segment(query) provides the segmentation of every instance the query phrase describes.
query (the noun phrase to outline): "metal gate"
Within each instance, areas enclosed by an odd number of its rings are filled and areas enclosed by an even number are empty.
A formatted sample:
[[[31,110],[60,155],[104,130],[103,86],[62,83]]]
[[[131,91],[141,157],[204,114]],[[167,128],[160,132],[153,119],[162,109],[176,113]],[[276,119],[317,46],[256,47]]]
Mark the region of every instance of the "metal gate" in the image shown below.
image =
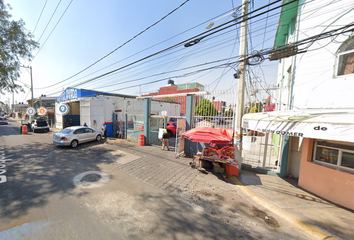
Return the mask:
[[[161,138],[159,134],[160,129],[166,129],[170,135],[169,145],[171,150],[172,152],[173,150],[176,154],[179,154],[180,139],[181,139],[182,135],[185,131],[185,124],[186,122],[185,117],[181,116],[167,116],[153,115],[151,116],[150,117],[150,136],[149,140],[151,145],[160,146],[162,145]],[[166,125],[165,127],[165,123],[166,121]]]
[[[207,94],[199,96],[196,96],[194,105],[193,114],[193,127],[200,127],[223,128],[234,128],[235,104],[235,95],[236,93],[234,89],[228,90],[219,90],[211,92],[207,92]]]
[[[261,168],[275,172],[280,173],[280,164],[282,144],[282,136],[277,134],[273,134],[265,133],[254,131],[248,131],[244,137],[243,135],[243,149],[242,154],[243,160],[243,164],[247,164],[254,168]]]

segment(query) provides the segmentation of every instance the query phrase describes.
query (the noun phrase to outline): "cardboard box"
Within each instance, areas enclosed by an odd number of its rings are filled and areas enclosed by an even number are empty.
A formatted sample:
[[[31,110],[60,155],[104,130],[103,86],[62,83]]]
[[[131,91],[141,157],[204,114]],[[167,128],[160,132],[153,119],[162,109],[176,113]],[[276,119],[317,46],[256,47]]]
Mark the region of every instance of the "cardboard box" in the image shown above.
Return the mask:
[[[224,173],[225,169],[226,168],[220,167],[221,166],[217,163],[213,163],[213,171],[217,173]]]

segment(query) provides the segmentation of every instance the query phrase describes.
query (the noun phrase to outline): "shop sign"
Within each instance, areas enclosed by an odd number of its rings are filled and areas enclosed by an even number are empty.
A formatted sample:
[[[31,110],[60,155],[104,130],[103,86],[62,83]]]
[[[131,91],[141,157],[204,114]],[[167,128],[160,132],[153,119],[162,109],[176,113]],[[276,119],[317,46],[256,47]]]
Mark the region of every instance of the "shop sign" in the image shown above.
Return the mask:
[[[73,88],[69,88],[67,89],[57,98],[57,102],[61,102],[69,100],[78,98],[78,90]]]
[[[30,107],[31,108],[27,108],[26,114],[30,116],[34,116],[36,112],[36,110],[34,108]]]
[[[62,115],[67,115],[69,113],[70,109],[68,105],[64,103],[60,103],[62,104],[59,104],[57,108],[57,112],[61,114]]]
[[[47,109],[43,107],[40,107],[38,110],[38,115],[46,115],[47,113]]]

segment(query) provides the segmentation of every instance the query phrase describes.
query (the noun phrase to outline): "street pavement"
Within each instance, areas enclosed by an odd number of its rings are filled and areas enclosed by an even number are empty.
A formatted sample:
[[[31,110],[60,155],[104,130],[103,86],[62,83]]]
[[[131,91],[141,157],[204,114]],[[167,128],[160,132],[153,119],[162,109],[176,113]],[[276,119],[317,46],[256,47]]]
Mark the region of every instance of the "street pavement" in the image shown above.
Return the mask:
[[[125,239],[201,239],[316,239],[334,236],[340,239],[348,239],[352,231],[349,227],[353,218],[352,213],[334,205],[320,208],[314,204],[310,206],[316,215],[308,214],[304,218],[308,204],[300,204],[303,215],[296,215],[296,205],[300,203],[293,199],[286,205],[290,197],[302,199],[304,201],[313,195],[296,192],[295,196],[289,193],[294,189],[301,191],[295,184],[288,186],[282,183],[282,179],[264,175],[260,176],[244,171],[239,180],[222,174],[210,172],[205,174],[189,167],[190,158],[176,158],[173,151],[163,151],[157,146],[143,146],[121,139],[109,139],[103,142],[82,144],[76,149],[54,147],[50,142],[54,131],[43,135],[31,133],[27,136],[15,135],[16,129],[0,132],[0,139],[5,147],[5,152],[17,161],[21,160],[21,164],[17,163],[16,171],[13,171],[14,164],[7,164],[9,185],[0,184],[0,204],[6,211],[0,213],[0,221],[8,221],[0,226],[0,238],[5,235],[1,233],[12,234],[10,230],[17,226],[45,220],[41,225],[50,223],[51,228],[40,238],[37,232],[32,239],[43,239],[57,230],[59,225],[71,231],[72,235],[58,237],[62,239],[69,239],[73,236],[79,240],[93,235],[101,239]],[[97,171],[111,175],[109,181],[97,187],[85,187],[74,185],[73,180],[79,173]],[[324,227],[311,220],[328,218],[332,211],[335,215],[331,224],[338,220],[343,211],[347,224],[338,223]],[[79,229],[90,228],[84,233],[71,229],[71,223]],[[65,206],[63,211],[57,209],[59,204]],[[101,230],[93,231],[98,225]],[[9,187],[14,185],[16,192]],[[321,217],[322,210],[327,212]],[[87,218],[87,224],[81,220]],[[42,165],[46,160],[48,165]],[[34,143],[39,146],[36,150]],[[38,181],[35,185],[29,184]],[[39,205],[43,208],[41,213]]]

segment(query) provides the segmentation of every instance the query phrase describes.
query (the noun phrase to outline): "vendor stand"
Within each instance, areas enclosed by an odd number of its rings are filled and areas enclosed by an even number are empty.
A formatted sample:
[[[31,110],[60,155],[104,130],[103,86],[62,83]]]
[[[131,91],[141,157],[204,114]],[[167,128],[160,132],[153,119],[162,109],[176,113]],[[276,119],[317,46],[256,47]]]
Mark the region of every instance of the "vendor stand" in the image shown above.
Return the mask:
[[[213,163],[213,168],[215,172],[220,172],[222,173],[225,168],[222,167],[225,166],[226,168],[226,173],[229,175],[234,175],[238,176],[239,172],[239,164],[234,159],[234,153],[233,140],[234,130],[232,129],[221,128],[217,129],[213,128],[202,127],[198,128],[195,128],[184,133],[182,136],[194,142],[200,142],[204,143],[209,144],[209,147],[203,149],[201,153],[194,154],[193,162],[198,169],[202,169],[202,165],[203,161],[208,161]]]

